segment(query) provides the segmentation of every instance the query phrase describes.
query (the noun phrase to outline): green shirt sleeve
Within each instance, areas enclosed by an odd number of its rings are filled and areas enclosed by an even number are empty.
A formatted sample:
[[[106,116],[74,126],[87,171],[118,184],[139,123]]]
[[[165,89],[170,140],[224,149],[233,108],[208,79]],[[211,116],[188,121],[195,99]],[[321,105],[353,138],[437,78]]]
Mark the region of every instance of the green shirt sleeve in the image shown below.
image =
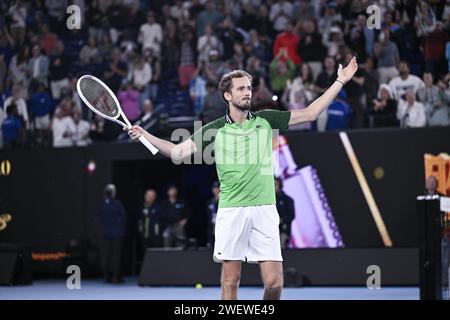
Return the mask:
[[[267,109],[268,110],[263,110],[256,113],[256,115],[263,118],[268,121],[272,128],[273,129],[278,129],[283,132],[285,132],[288,130],[288,126],[291,114],[291,111],[281,111],[277,110]]]
[[[276,58],[270,63],[269,68],[269,73],[270,77],[272,77],[276,76],[276,66],[278,62],[278,60],[280,59]]]
[[[288,70],[289,78],[292,79],[295,77],[296,67],[292,60],[290,59],[287,60],[287,64]]]
[[[222,127],[225,124],[225,120],[221,118],[213,121],[203,126],[199,129],[194,132],[190,137],[196,146],[197,150],[202,152],[208,145],[214,142],[218,129]]]

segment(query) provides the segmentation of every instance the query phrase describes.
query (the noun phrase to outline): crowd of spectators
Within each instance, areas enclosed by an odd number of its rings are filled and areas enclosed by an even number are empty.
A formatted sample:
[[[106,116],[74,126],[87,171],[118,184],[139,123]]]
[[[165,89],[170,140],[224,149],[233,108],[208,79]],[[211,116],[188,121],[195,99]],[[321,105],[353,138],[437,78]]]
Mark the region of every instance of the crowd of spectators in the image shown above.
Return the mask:
[[[155,107],[160,105],[166,114],[195,116],[206,122],[216,119],[225,113],[226,107],[217,90],[217,84],[223,74],[234,69],[244,69],[254,76],[253,106],[256,110],[266,108],[289,110],[305,108],[334,82],[338,65],[346,63],[355,55],[360,67],[357,74],[315,123],[297,126],[293,130],[327,130],[351,128],[398,127],[417,127],[449,125],[450,81],[450,48],[448,35],[450,30],[450,2],[443,0],[424,1],[420,0],[295,0],[162,1],[128,0],[40,0],[35,1],[5,0],[0,3],[0,107],[1,145],[5,147],[54,146],[84,146],[93,142],[117,140],[122,128],[89,112],[76,93],[76,81],[81,74],[93,74],[104,80],[116,94],[128,118],[133,122],[151,117]],[[376,3],[381,10],[381,29],[368,29],[366,8]],[[81,28],[70,30],[65,23],[70,15],[66,10],[69,5],[78,5],[81,13]]]

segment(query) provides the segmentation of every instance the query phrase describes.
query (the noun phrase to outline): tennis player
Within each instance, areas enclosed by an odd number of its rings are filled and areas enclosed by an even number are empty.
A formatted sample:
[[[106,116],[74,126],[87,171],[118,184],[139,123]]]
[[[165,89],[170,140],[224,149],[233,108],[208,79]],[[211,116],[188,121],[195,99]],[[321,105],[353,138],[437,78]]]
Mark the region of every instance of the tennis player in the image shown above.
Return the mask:
[[[221,288],[221,299],[236,299],[241,275],[241,262],[259,263],[262,278],[264,285],[264,299],[280,299],[283,285],[283,273],[279,231],[279,217],[276,208],[272,159],[272,130],[286,131],[289,126],[316,120],[320,113],[325,110],[336,97],[345,84],[350,81],[359,67],[354,57],[345,68],[339,64],[336,80],[329,89],[303,110],[285,111],[265,110],[254,113],[250,111],[252,94],[252,77],[246,71],[236,70],[224,75],[219,84],[220,94],[229,106],[224,116],[201,127],[188,139],[178,144],[157,138],[138,126],[133,126],[127,131],[132,139],[137,139],[142,135],[164,155],[178,161],[197,152],[204,152],[203,156],[213,151],[220,185],[220,197],[215,229],[214,261],[222,263]]]

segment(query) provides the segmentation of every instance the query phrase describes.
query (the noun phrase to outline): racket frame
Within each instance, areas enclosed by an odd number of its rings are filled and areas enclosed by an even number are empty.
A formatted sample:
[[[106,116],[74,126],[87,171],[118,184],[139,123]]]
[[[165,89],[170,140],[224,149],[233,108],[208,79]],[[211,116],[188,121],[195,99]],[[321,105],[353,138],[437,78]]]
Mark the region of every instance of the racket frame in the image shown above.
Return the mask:
[[[90,75],[83,75],[78,79],[77,84],[77,88],[78,94],[82,100],[89,108],[91,110],[96,114],[108,120],[112,121],[125,127],[131,128],[131,124],[124,113],[118,100],[116,96],[108,86],[102,81],[94,76]],[[104,114],[93,107],[89,101],[85,98],[83,93],[80,87],[81,79],[91,79],[99,83],[110,95],[112,97],[118,108],[117,116],[113,117]],[[142,135],[137,139],[142,143],[154,154],[158,153],[158,149],[154,146]],[[125,123],[118,119],[121,115]]]
[[[102,117],[115,122],[123,126],[131,127],[131,124],[125,115],[117,98],[111,90],[104,82],[97,78],[91,75],[83,75],[78,79],[77,84],[77,90],[79,95],[82,100],[93,112]],[[82,79],[91,79],[99,83],[110,95],[112,97],[118,108],[117,116],[113,117],[106,115],[102,113],[92,106],[90,102],[85,98],[80,87],[80,83]],[[124,119],[125,123],[117,119],[121,116]]]

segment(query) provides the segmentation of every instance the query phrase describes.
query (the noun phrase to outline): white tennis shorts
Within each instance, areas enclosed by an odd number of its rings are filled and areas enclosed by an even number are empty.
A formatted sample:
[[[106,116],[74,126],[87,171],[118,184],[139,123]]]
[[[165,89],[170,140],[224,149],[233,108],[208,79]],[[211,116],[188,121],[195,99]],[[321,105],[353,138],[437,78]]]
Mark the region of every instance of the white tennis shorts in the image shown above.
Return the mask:
[[[225,260],[231,260],[246,261],[250,263],[256,263],[264,261],[283,261],[281,251],[279,229],[279,216],[275,205],[261,205],[259,206],[236,207],[226,208],[219,208],[217,214],[215,228],[215,241],[213,258],[215,262],[222,262]]]

